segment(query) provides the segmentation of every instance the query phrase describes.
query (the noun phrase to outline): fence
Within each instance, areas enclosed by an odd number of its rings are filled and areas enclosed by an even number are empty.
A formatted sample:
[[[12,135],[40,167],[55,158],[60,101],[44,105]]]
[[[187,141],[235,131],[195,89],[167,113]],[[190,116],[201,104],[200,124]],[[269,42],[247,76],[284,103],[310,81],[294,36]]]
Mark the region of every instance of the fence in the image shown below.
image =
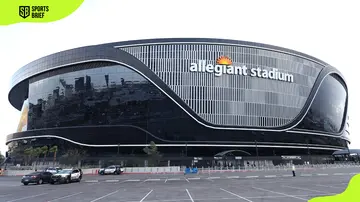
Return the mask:
[[[142,157],[89,157],[81,159],[75,164],[70,164],[62,162],[64,164],[59,164],[59,162],[53,162],[52,159],[42,161],[37,163],[33,162],[30,166],[24,166],[21,160],[16,160],[6,165],[6,168],[12,170],[42,170],[48,167],[52,167],[54,166],[63,168],[70,167],[77,167],[85,169],[90,168],[96,168],[105,167],[111,165],[120,165],[124,167],[133,168],[151,167],[181,167],[182,171],[187,167],[194,167],[215,170],[272,170],[270,169],[276,170],[288,168],[294,163],[299,168],[319,168],[317,167],[333,168],[358,165],[358,163],[352,162],[335,162],[334,159],[328,156],[273,156],[267,157],[261,156],[263,157],[243,157],[239,158],[231,157],[164,157],[157,160],[156,165],[152,165],[148,163],[149,159]]]

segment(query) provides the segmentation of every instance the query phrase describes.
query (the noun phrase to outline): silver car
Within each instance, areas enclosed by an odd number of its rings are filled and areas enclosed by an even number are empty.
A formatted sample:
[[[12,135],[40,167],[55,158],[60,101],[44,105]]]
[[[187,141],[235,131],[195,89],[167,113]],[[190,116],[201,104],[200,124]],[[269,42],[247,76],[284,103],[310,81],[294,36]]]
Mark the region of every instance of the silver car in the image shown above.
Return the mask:
[[[68,183],[76,181],[76,182],[80,182],[82,178],[82,173],[81,169],[63,169],[57,173],[52,175],[50,182],[51,184],[60,183]]]

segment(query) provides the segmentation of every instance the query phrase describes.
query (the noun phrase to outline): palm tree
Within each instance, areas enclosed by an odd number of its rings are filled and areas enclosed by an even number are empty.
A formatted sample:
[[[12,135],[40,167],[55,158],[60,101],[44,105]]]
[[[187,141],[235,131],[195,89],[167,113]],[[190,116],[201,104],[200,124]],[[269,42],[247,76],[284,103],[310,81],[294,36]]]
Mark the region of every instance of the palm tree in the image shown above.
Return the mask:
[[[47,146],[43,146],[42,148],[41,146],[41,154],[45,155],[43,157],[43,163],[44,165],[45,161],[48,151],[48,147]]]
[[[33,147],[28,147],[30,148],[26,148],[24,151],[24,155],[25,154],[27,158],[27,162],[25,163],[29,164],[29,160],[30,162],[31,160],[34,155],[34,151]]]
[[[35,148],[33,152],[35,157],[36,157],[36,161],[35,165],[37,165],[39,158],[43,151],[42,150],[40,147],[36,147],[38,148]]]
[[[55,165],[56,157],[56,155],[58,151],[58,146],[55,145],[53,146],[49,149],[49,153],[54,153],[53,164],[54,165]]]

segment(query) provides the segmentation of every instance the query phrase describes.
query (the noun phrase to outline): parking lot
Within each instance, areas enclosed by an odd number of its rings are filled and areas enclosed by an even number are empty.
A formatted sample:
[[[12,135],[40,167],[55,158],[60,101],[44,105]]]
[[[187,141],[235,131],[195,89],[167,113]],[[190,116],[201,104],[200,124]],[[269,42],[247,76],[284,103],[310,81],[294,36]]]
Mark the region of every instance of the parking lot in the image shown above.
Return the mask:
[[[21,177],[0,177],[0,201],[8,202],[23,201],[45,202],[56,201],[84,201],[89,202],[102,201],[113,202],[111,201],[144,202],[197,201],[246,201],[250,202],[293,201],[306,201],[317,196],[332,195],[340,193],[344,191],[350,179],[355,173],[333,171],[335,172],[310,173],[299,173],[296,177],[292,177],[290,173],[269,173],[265,172],[259,173],[222,173],[209,175],[203,174],[194,174],[185,176],[179,174],[157,175],[137,175],[129,174],[114,176],[84,176],[83,180],[79,183],[75,182],[70,184],[52,185],[47,184],[39,185],[31,185],[25,186],[20,183]]]

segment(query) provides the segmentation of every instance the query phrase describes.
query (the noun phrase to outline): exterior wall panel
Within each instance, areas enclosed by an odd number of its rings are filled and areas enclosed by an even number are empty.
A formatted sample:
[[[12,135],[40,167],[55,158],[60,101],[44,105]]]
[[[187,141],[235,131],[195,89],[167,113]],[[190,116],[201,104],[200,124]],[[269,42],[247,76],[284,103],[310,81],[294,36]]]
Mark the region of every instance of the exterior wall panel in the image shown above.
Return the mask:
[[[225,125],[243,127],[277,127],[286,125],[290,122],[299,114],[305,103],[314,84],[317,77],[323,66],[319,64],[299,57],[277,52],[266,50],[239,46],[188,44],[164,45],[159,44],[157,45],[146,45],[120,48],[137,58],[150,68],[157,75],[195,112],[202,118],[208,122],[218,125]],[[189,72],[190,63],[197,63],[199,59],[215,64],[216,60],[221,56],[228,56],[232,61],[234,66],[238,66],[245,65],[249,68],[255,68],[259,67],[263,69],[270,70],[275,67],[281,71],[294,75],[294,83],[239,75],[223,75],[218,77],[212,74],[200,72]]]

